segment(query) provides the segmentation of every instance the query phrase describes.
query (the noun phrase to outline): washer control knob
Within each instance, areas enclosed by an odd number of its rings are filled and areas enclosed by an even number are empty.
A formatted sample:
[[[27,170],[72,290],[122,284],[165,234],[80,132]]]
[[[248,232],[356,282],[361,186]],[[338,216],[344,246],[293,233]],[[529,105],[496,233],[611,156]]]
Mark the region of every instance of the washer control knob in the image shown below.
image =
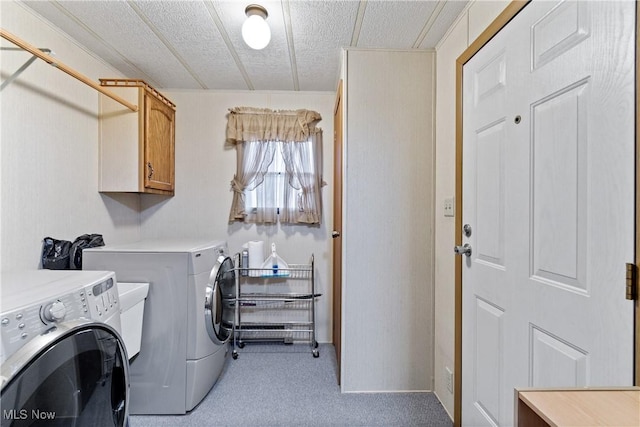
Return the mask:
[[[63,302],[59,301],[54,302],[44,307],[43,311],[43,315],[44,319],[50,322],[56,322],[63,319],[66,314],[66,308]]]

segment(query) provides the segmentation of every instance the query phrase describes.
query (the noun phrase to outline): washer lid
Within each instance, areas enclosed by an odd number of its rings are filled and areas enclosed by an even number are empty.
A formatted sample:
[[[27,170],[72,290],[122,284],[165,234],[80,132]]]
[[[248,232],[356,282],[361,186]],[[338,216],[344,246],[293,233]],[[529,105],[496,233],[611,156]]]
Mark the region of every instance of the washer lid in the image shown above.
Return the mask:
[[[84,249],[83,251],[94,252],[140,252],[144,253],[149,252],[175,253],[192,252],[222,246],[226,246],[226,242],[221,240],[211,240],[203,238],[169,238],[165,239],[149,239],[136,242],[117,244],[108,244],[104,246]]]

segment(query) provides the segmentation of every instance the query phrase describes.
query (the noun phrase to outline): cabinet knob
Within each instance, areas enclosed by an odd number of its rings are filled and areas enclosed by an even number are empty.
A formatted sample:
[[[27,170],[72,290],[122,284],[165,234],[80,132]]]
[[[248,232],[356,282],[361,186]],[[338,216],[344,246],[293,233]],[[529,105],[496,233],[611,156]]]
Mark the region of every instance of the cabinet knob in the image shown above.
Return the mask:
[[[148,179],[151,179],[153,175],[154,171],[154,169],[151,163],[149,162],[147,163],[148,171]]]

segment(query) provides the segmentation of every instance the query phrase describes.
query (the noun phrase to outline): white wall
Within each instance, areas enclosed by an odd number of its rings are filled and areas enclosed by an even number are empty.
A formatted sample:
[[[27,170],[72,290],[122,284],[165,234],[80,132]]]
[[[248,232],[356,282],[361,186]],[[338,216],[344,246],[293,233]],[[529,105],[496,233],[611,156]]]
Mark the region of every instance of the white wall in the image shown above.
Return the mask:
[[[107,244],[124,243],[153,237],[200,236],[227,240],[231,251],[239,251],[243,242],[258,239],[276,243],[279,255],[289,263],[307,263],[311,254],[315,254],[317,291],[323,294],[317,306],[317,341],[331,342],[331,245],[328,237],[332,208],[332,177],[333,109],[335,94],[331,92],[253,92],[161,91],[177,104],[176,135],[176,197],[110,193],[98,194],[98,92],[38,59],[1,93],[1,212],[0,270],[39,269],[42,239],[47,236],[71,240],[83,233],[102,233]],[[237,105],[281,109],[307,108],[319,111],[323,118],[319,126],[324,129],[324,172],[328,185],[323,188],[323,223],[319,227],[283,226],[228,225],[228,217],[231,200],[230,182],[235,172],[236,151],[225,146],[226,116],[228,109]],[[13,2],[0,2],[2,28],[34,45],[52,49],[60,61],[95,81],[103,77],[122,77],[21,5]],[[1,51],[2,82],[32,56],[25,52]],[[3,39],[2,46],[13,46]]]
[[[70,240],[84,233],[103,233],[106,243],[133,241],[140,238],[139,201],[136,195],[105,196],[97,193],[98,137],[98,120],[97,116],[98,92],[38,59],[22,73],[19,78],[3,89],[0,96],[1,120],[0,126],[1,180],[0,266],[1,270],[34,269],[39,266],[43,238],[47,236]],[[1,27],[11,33],[38,47],[52,49],[60,61],[96,81],[100,77],[122,77],[93,57],[17,3],[1,1],[0,5]],[[23,51],[0,51],[0,71],[2,82],[32,56]],[[16,47],[3,38],[2,47]]]
[[[342,389],[351,392],[386,391],[424,391],[433,389],[433,190],[434,186],[433,151],[434,52],[347,49],[346,55],[345,106],[345,165],[342,239],[343,243],[342,338]]]
[[[148,238],[185,236],[190,237],[201,236],[226,240],[232,253],[241,251],[241,245],[250,240],[263,240],[270,253],[270,242],[276,242],[278,254],[289,263],[300,264],[307,263],[310,255],[314,253],[316,269],[316,290],[323,294],[317,305],[317,339],[321,342],[331,342],[331,300],[332,296],[331,273],[331,242],[329,237],[332,221],[331,217],[333,193],[332,179],[333,151],[333,108],[336,95],[332,92],[181,91],[166,90],[162,92],[177,105],[176,120],[176,179],[175,196],[170,198],[160,196],[144,195],[142,199],[142,236]],[[229,224],[228,220],[232,197],[230,186],[236,167],[236,149],[225,145],[225,140],[228,108],[246,106],[277,109],[293,109],[304,108],[317,111],[323,116],[318,126],[323,129],[324,151],[324,178],[328,185],[323,188],[323,220],[320,226],[298,226]]]
[[[454,372],[454,357],[455,353],[454,332],[455,315],[454,298],[455,285],[454,280],[454,261],[453,248],[455,240],[454,217],[444,217],[443,208],[445,199],[455,196],[455,100],[456,82],[455,69],[456,59],[494,19],[510,1],[476,1],[465,10],[437,46],[436,135],[435,244],[435,352],[434,356],[435,382],[434,391],[449,414],[453,416],[453,395],[447,388],[446,368]]]

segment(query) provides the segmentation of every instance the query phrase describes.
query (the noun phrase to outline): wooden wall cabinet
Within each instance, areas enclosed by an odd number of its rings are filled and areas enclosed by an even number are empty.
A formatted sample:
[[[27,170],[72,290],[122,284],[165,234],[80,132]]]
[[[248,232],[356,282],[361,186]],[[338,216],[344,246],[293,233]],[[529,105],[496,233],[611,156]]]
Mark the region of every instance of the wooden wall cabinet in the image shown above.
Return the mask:
[[[128,101],[138,105],[138,112],[133,112],[105,95],[100,94],[99,107],[100,120],[99,192],[128,192],[174,195],[175,159],[175,105],[151,86],[141,80],[117,79],[100,79],[101,84]]]

